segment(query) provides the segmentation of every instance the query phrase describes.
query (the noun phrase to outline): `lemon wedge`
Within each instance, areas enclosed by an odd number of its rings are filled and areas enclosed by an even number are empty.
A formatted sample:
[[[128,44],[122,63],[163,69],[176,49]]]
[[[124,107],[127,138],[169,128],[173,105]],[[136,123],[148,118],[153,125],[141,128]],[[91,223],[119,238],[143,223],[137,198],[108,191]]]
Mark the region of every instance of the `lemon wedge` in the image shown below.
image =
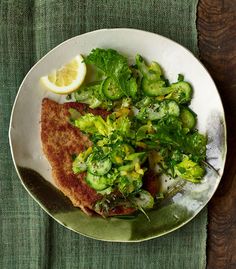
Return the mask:
[[[41,80],[45,87],[49,90],[55,93],[60,94],[68,94],[76,90],[83,82],[85,78],[86,72],[86,65],[83,60],[83,57],[80,55],[78,55],[68,63],[64,65],[60,68],[56,70],[54,70],[48,75],[41,77]]]

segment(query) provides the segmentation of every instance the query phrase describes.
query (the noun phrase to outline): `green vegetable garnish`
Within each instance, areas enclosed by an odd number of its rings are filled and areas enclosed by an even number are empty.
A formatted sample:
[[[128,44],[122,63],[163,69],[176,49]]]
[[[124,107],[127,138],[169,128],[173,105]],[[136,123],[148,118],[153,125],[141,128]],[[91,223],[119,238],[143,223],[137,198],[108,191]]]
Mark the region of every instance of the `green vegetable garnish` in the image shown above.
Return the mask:
[[[207,138],[196,130],[197,116],[189,107],[193,91],[191,85],[185,81],[182,74],[178,74],[178,82],[168,83],[159,64],[154,61],[148,65],[139,54],[135,59],[135,65],[129,66],[127,58],[112,49],[104,49],[96,48],[85,59],[85,63],[93,65],[101,73],[100,80],[83,86],[79,91],[73,94],[76,101],[87,104],[92,108],[102,108],[112,111],[106,118],[90,113],[81,114],[74,109],[70,109],[70,122],[88,135],[93,143],[92,147],[81,153],[74,159],[72,168],[74,173],[87,172],[86,181],[94,189],[105,197],[95,205],[95,210],[101,209],[107,211],[115,204],[125,204],[139,209],[146,215],[145,209],[151,209],[160,197],[161,193],[157,193],[153,196],[143,187],[144,175],[148,169],[154,169],[157,164],[161,167],[161,171],[174,177],[178,177],[194,183],[199,183],[205,174],[205,170],[202,164],[205,163]]]
[[[176,165],[175,164],[174,170],[175,168],[175,173],[182,178],[188,180],[192,182],[199,183],[201,179],[204,175],[205,174],[205,170],[199,165],[191,160],[187,159],[189,158],[184,158],[184,160]]]

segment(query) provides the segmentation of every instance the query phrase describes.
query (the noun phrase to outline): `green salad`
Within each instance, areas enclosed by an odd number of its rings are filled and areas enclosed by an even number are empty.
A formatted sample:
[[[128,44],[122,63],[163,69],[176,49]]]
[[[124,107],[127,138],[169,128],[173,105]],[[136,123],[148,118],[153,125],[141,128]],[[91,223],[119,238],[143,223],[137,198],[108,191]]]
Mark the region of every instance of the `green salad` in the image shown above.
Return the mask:
[[[153,208],[157,197],[152,195],[148,191],[143,189],[143,182],[145,174],[148,170],[158,167],[157,178],[159,173],[163,173],[175,178],[180,178],[195,183],[199,183],[205,174],[204,161],[206,157],[206,148],[207,138],[196,129],[197,116],[189,107],[193,93],[191,85],[185,80],[183,75],[179,74],[176,82],[170,83],[164,74],[160,65],[154,61],[149,64],[139,55],[135,55],[135,65],[129,65],[126,57],[111,49],[104,49],[96,48],[85,59],[85,63],[94,67],[97,73],[98,80],[84,85],[72,96],[76,101],[87,104],[91,108],[102,108],[111,112],[106,119],[100,116],[89,113],[82,115],[74,109],[70,109],[71,123],[89,136],[94,145],[74,158],[73,165],[73,173],[79,173],[86,172],[86,182],[99,193],[108,196],[115,192],[121,193],[123,198],[129,200],[139,208],[144,209]]]

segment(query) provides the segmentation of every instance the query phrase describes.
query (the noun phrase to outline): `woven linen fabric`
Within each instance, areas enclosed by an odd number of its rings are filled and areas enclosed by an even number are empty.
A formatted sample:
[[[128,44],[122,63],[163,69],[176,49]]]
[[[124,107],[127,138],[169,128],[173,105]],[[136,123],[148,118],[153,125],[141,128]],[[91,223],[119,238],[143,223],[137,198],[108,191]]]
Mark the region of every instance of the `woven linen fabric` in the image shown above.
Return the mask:
[[[76,35],[97,29],[104,28],[127,27],[141,29],[161,34],[178,42],[190,49],[193,53],[197,54],[197,35],[195,23],[197,0],[103,0],[0,0],[0,197],[1,201],[0,214],[0,268],[4,269],[21,268],[27,269],[48,268],[52,269],[91,268],[129,268],[192,269],[205,268],[206,258],[205,252],[206,238],[207,210],[205,209],[192,221],[180,229],[165,236],[140,243],[111,243],[98,241],[84,237],[68,230],[50,218],[28,194],[22,186],[13,166],[8,141],[8,131],[10,114],[16,93],[23,78],[35,62],[47,52],[61,42]]]

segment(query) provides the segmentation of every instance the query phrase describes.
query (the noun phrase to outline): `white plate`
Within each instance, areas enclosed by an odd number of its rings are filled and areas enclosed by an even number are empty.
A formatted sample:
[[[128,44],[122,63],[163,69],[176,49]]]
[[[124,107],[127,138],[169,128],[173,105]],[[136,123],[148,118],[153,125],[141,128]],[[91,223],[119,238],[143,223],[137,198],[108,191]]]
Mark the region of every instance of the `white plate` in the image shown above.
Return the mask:
[[[190,51],[173,41],[157,34],[131,29],[104,29],[74,37],[64,42],[52,50],[32,67],[24,79],[20,87],[13,107],[9,132],[11,151],[16,169],[25,187],[49,214],[69,228],[93,238],[116,241],[139,241],[159,236],[180,227],[194,217],[207,203],[214,193],[218,185],[224,169],[226,154],[226,130],[224,112],[221,100],[215,85],[208,72],[200,62]],[[50,166],[42,151],[40,136],[40,112],[42,99],[48,97],[59,102],[63,102],[65,98],[47,91],[39,82],[40,77],[71,60],[78,54],[87,55],[92,49],[97,47],[104,48],[113,48],[129,58],[131,63],[137,53],[149,61],[155,60],[163,67],[166,77],[172,82],[176,81],[178,74],[183,74],[186,81],[190,82],[194,90],[194,96],[190,107],[198,114],[198,127],[199,131],[208,135],[208,140],[207,160],[218,170],[219,176],[209,170],[202,183],[198,185],[187,183],[182,192],[175,195],[170,202],[183,206],[190,212],[189,216],[163,230],[158,223],[153,223],[152,233],[147,232],[144,236],[126,234],[122,238],[119,234],[119,229],[128,220],[95,220],[100,223],[104,222],[112,228],[117,227],[117,235],[100,233],[92,228],[81,228],[85,224],[92,225],[94,220],[76,211],[78,215],[71,222],[68,217],[62,216],[52,208],[49,201],[34,191],[39,181],[37,176],[33,180],[32,173],[21,172],[26,168],[35,175],[39,175],[53,185]],[[157,210],[153,215],[158,214]]]

